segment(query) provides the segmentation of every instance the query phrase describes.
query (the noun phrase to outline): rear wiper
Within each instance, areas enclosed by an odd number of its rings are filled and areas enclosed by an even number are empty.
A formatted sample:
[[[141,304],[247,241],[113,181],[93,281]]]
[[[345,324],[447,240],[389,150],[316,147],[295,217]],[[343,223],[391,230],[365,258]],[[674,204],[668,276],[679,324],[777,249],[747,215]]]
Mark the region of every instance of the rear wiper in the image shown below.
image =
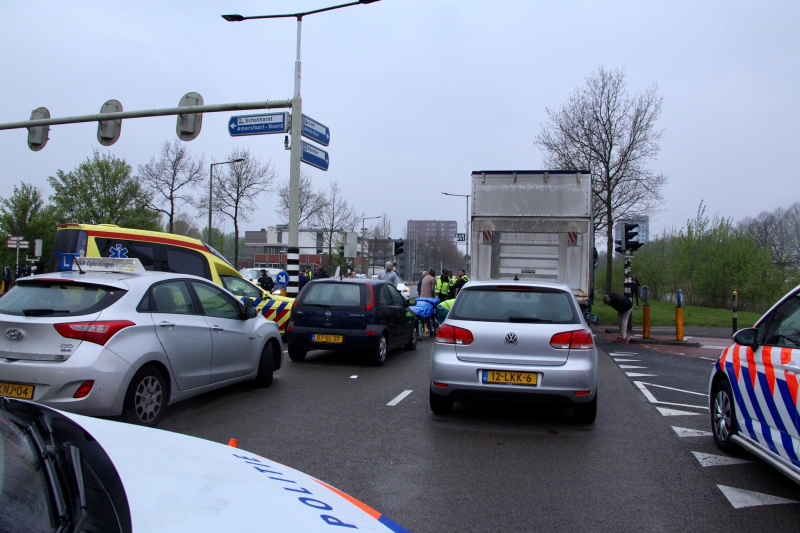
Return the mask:
[[[76,485],[78,492],[79,502],[81,510],[81,517],[74,527],[73,531],[79,533],[82,529],[88,517],[88,508],[82,464],[81,452],[79,448],[69,443],[64,443],[64,447],[69,449],[69,458],[72,464]]]
[[[509,322],[520,323],[551,323],[554,321],[550,320],[542,319],[529,317],[513,316],[508,318]]]
[[[55,511],[60,523],[58,531],[60,533],[64,531],[69,521],[69,516],[66,503],[61,485],[58,478],[54,457],[56,457],[56,451],[50,446],[46,445],[42,436],[35,424],[31,423],[26,428],[32,439],[45,469],[46,477],[50,486],[55,502]]]
[[[70,310],[63,310],[40,308],[29,308],[27,309],[23,309],[23,314],[26,316],[42,316],[55,314],[60,313],[70,313]]]
[[[332,307],[330,305],[320,304],[304,304],[305,306],[314,307],[328,308]]]

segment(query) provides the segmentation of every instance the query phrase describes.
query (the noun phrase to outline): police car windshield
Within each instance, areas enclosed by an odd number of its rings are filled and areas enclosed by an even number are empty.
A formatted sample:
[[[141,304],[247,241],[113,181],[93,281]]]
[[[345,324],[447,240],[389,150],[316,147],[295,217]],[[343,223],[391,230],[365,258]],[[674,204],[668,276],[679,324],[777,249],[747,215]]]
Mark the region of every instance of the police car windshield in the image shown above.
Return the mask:
[[[233,268],[233,265],[221,254],[213,248],[213,247],[206,243],[203,243],[207,250],[218,258],[220,259]]]

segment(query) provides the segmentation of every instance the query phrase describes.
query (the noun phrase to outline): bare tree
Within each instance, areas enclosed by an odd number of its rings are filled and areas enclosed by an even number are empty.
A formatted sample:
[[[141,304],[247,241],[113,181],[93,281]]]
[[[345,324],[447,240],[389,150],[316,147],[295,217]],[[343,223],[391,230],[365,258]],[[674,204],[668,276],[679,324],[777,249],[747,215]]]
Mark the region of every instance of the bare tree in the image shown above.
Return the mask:
[[[311,225],[323,233],[323,242],[328,248],[329,264],[332,257],[332,249],[339,232],[346,231],[353,231],[359,222],[359,215],[344,197],[343,191],[334,180],[325,194],[326,199],[324,208],[310,221]]]
[[[797,263],[797,233],[800,211],[800,204],[796,203],[788,209],[779,208],[771,213],[764,211],[754,218],[747,217],[739,222],[738,226],[762,248],[769,252],[773,263],[777,267],[783,269],[789,268]]]
[[[605,291],[610,293],[613,255],[613,229],[614,221],[644,214],[651,214],[660,208],[662,201],[661,189],[667,180],[666,176],[648,167],[648,161],[657,157],[663,130],[657,130],[655,124],[660,117],[663,99],[656,85],[631,97],[625,87],[625,69],[606,70],[602,66],[587,77],[584,86],[577,87],[567,102],[558,110],[546,109],[548,119],[534,143],[543,151],[546,166],[553,169],[576,170],[591,170],[594,176],[593,195],[595,232],[606,233],[607,267],[606,272]]]
[[[303,227],[306,223],[314,220],[325,209],[327,201],[327,196],[325,192],[314,188],[314,183],[309,175],[301,171],[300,177],[299,214],[299,227]],[[278,201],[276,211],[283,221],[288,221],[289,217],[290,195],[289,180],[280,183],[277,190]]]
[[[239,220],[249,221],[252,213],[257,207],[256,199],[262,194],[267,193],[275,178],[275,174],[271,161],[264,164],[247,149],[234,149],[228,156],[228,160],[242,159],[242,161],[228,165],[226,172],[214,181],[213,209],[232,221],[234,229],[234,263],[238,269],[239,247]]]
[[[173,229],[172,233],[198,239],[202,239],[202,234],[197,225],[196,219],[197,218],[186,212],[180,211],[175,214]]]
[[[165,140],[162,145],[159,159],[153,156],[148,164],[138,166],[140,182],[143,188],[153,199],[148,207],[158,212],[165,214],[167,218],[167,231],[173,234],[176,212],[179,203],[194,203],[190,195],[191,191],[204,177],[204,159],[192,156],[182,142],[176,139],[171,143]]]

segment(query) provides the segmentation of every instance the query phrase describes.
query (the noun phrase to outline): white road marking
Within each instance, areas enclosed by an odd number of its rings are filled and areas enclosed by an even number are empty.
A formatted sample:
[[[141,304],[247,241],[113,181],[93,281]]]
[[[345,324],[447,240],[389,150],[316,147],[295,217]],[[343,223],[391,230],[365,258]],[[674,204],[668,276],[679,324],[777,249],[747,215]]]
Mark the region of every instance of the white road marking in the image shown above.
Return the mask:
[[[350,377],[351,379],[355,379],[359,376],[357,375],[351,375]]]
[[[626,359],[618,358],[614,358],[614,361],[620,363],[636,362],[640,362],[641,360]]]
[[[676,433],[679,437],[683,438],[690,437],[703,437],[712,436],[712,433],[710,432],[688,428],[672,426],[672,428]]]
[[[666,405],[691,408],[696,409],[703,409],[708,410],[708,406],[700,406],[661,401],[656,399],[654,395],[645,386],[649,384],[639,381],[632,381],[643,394],[649,402],[653,404]],[[663,415],[667,417],[671,415]],[[663,410],[661,414],[664,414]]]
[[[691,452],[700,463],[702,467],[721,466],[751,463],[753,462],[750,461],[733,457],[710,454],[693,451]]]
[[[727,348],[727,346],[706,345],[701,345],[700,348],[709,349],[719,350],[723,350]]]
[[[645,383],[643,382],[644,385],[652,386],[670,390],[686,393],[702,396],[707,396],[707,394],[703,393],[696,392],[683,390],[662,385],[653,384],[649,383]]]
[[[717,485],[732,505],[737,509],[756,506],[796,503],[798,502],[787,499],[756,492],[744,490],[722,485]]]
[[[611,352],[608,354],[612,356],[621,355],[625,356],[634,355],[639,355],[638,353],[626,352]]]
[[[715,362],[718,360],[716,359],[715,359],[704,357],[700,357],[698,358],[702,359]]]
[[[694,337],[690,336],[686,336],[685,335],[684,340],[692,339]]]
[[[672,409],[660,407],[656,407],[660,413],[664,416],[698,416],[702,414],[700,413],[690,412]]]
[[[619,367],[619,368],[628,369],[645,369],[649,367],[640,366],[628,365],[624,365],[620,364]]]
[[[400,394],[395,398],[386,405],[388,406],[395,406],[412,392],[414,392],[411,390],[406,390]]]
[[[649,374],[630,372],[626,372],[626,375],[630,377],[657,377],[659,376],[653,374]]]
[[[675,352],[676,354],[681,355],[685,355],[685,353]]]

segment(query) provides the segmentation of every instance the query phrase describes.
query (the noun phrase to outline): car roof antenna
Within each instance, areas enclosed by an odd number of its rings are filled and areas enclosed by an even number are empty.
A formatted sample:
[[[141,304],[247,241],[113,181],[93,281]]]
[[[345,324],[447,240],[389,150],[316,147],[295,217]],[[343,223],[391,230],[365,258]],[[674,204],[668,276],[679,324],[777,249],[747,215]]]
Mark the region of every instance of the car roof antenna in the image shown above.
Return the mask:
[[[86,272],[82,270],[82,269],[78,261],[77,260],[78,256],[73,256],[73,261],[74,263],[78,268],[80,272],[80,274],[85,274]]]
[[[519,279],[517,275],[515,273],[515,277],[512,279],[515,281],[519,281]]]

